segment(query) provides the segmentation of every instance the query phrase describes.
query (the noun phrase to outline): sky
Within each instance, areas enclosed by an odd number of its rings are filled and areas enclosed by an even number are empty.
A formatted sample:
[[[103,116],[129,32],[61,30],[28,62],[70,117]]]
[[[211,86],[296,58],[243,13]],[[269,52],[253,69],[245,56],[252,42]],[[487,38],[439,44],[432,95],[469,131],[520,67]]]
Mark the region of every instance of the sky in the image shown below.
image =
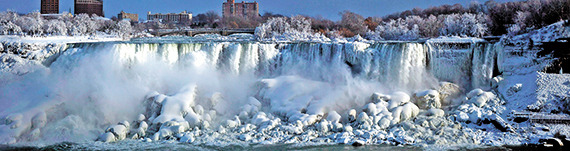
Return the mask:
[[[397,12],[415,8],[427,8],[431,6],[437,6],[445,4],[453,4],[458,3],[466,5],[475,0],[246,0],[249,1],[257,1],[260,6],[260,13],[269,12],[281,14],[288,16],[297,15],[320,16],[333,20],[340,20],[339,12],[346,10],[353,11],[366,17],[371,16],[376,16],[380,17]],[[146,19],[146,14],[149,10],[153,13],[177,13],[185,10],[197,14],[213,10],[221,14],[222,3],[227,0],[104,0],[104,11],[106,17],[116,16],[122,10],[128,13],[137,13],[141,19]],[[35,10],[40,11],[40,0],[0,0],[0,11],[11,10],[21,13],[27,13]],[[60,0],[60,12],[69,11],[73,12],[73,0]],[[494,0],[498,2],[515,1],[517,0]],[[482,4],[487,0],[477,0]],[[241,2],[241,0],[236,0],[236,2]]]

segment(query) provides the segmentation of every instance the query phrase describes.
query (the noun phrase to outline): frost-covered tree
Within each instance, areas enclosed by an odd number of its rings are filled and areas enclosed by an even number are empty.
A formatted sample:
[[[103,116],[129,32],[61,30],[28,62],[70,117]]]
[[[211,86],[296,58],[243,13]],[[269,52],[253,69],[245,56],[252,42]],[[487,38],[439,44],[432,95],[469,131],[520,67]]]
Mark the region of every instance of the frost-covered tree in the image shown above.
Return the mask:
[[[94,35],[96,32],[98,28],[98,24],[90,17],[86,14],[80,14],[75,16],[71,22],[67,22],[67,24],[69,35],[75,36],[88,35]]]
[[[420,35],[424,37],[435,37],[439,36],[440,29],[443,27],[443,20],[433,15],[431,15],[422,21],[424,22],[419,26],[420,30]]]
[[[44,26],[44,30],[46,34],[51,35],[56,35],[60,36],[67,35],[67,28],[65,23],[63,20],[53,19],[55,20],[50,20],[45,23]]]
[[[124,20],[117,22],[117,27],[118,35],[122,37],[127,37],[127,36],[132,34],[133,30],[133,29],[129,21]]]
[[[0,34],[5,35],[18,35],[22,33],[22,29],[17,25],[11,22],[11,21],[7,21],[9,22],[3,23],[0,26]]]
[[[292,17],[290,21],[291,28],[296,31],[300,32],[307,33],[311,32],[311,21],[302,16],[298,15],[293,17]]]
[[[406,20],[400,18],[400,19],[395,20],[391,20],[388,22],[384,24],[380,25],[376,28],[376,34],[383,38],[383,39],[390,40],[414,40],[419,38],[419,27],[417,24],[413,25],[409,28],[410,27],[406,21]]]
[[[476,37],[480,37],[484,36],[487,32],[488,28],[485,22],[485,18],[484,14],[477,14],[479,15],[474,14],[466,13],[461,15],[459,14],[455,14],[447,15],[443,23],[444,27],[441,32],[442,35],[451,36],[463,36]]]
[[[268,39],[266,38],[275,39],[300,40],[302,39],[305,40],[316,38],[322,39],[324,35],[313,33],[311,27],[311,21],[302,16],[295,16],[291,18],[281,17],[270,18],[267,22],[256,28],[255,32],[255,36],[259,39]]]

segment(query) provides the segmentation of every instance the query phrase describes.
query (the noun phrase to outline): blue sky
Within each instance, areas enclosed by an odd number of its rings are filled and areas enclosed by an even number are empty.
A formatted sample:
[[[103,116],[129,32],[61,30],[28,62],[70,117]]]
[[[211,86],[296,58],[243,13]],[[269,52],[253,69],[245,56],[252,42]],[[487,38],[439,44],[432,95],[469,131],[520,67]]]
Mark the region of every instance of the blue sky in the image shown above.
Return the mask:
[[[277,13],[290,16],[299,14],[304,15],[315,16],[319,15],[334,20],[340,19],[339,12],[345,10],[349,10],[367,16],[382,16],[396,12],[402,11],[416,7],[425,8],[432,6],[438,6],[444,4],[453,4],[458,3],[466,5],[474,0],[254,0],[260,3],[260,13],[267,12]],[[115,16],[122,10],[131,13],[138,13],[140,18],[146,19],[146,11],[165,13],[172,12],[180,12],[185,10],[195,13],[193,14],[203,13],[209,10],[213,10],[221,13],[222,2],[227,0],[104,0],[104,10],[107,17]],[[26,13],[31,11],[40,9],[40,0],[0,0],[0,11],[4,11],[10,9],[22,13]],[[60,0],[60,12],[73,10],[73,0]],[[498,2],[511,1],[516,0],[494,0]],[[482,4],[487,0],[477,0]],[[241,0],[236,0],[236,2],[241,2]]]

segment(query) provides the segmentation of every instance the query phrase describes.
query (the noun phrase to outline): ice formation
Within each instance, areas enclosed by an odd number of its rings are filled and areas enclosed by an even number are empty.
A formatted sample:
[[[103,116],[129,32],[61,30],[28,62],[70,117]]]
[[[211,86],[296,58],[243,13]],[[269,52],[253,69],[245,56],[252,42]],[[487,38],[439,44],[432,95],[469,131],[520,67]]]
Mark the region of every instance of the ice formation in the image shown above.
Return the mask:
[[[0,118],[0,143],[7,144],[31,142],[48,143],[67,141],[94,141],[110,142],[131,139],[147,142],[165,140],[202,144],[212,142],[224,144],[243,143],[273,144],[280,143],[334,143],[359,145],[380,143],[393,144],[426,144],[477,143],[481,141],[470,139],[472,129],[460,129],[462,122],[478,123],[486,119],[498,119],[490,113],[502,112],[501,101],[492,93],[487,91],[493,84],[497,63],[499,44],[476,42],[447,43],[443,41],[413,42],[306,42],[269,43],[248,41],[134,41],[127,42],[81,43],[64,45],[55,53],[44,53],[33,59],[10,53],[2,53],[3,61],[10,63],[24,58],[36,63],[38,68],[24,73],[16,72],[17,66],[3,67],[0,92],[10,92],[1,96]],[[453,105],[459,109],[449,109]],[[10,48],[4,45],[4,51]]]

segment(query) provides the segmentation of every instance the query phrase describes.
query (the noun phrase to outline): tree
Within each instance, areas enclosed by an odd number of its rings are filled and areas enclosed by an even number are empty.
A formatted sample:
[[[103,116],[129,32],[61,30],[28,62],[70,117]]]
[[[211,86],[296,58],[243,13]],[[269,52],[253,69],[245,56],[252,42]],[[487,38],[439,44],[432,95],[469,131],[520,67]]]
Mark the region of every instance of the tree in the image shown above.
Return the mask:
[[[13,23],[10,21],[9,21],[0,26],[0,34],[7,35],[17,35],[21,33],[22,33],[22,29],[17,25]]]
[[[419,38],[419,26],[416,24],[412,25],[410,29],[409,26],[406,20],[400,18],[396,20],[391,20],[383,25],[379,25],[376,29],[376,35],[377,35],[382,38],[388,40],[414,40]]]
[[[220,19],[220,15],[214,11],[211,10],[203,14],[198,14],[195,19],[195,20],[197,23],[206,27],[215,28],[217,27],[217,21],[218,23]]]
[[[340,25],[344,28],[345,28],[352,32],[353,33],[344,33],[343,36],[347,37],[351,37],[357,35],[365,35],[365,34],[368,30],[368,28],[364,22],[365,18],[360,15],[353,12],[347,11],[343,11],[341,14],[342,17]]]
[[[60,36],[67,35],[67,28],[65,22],[61,20],[53,19],[55,20],[50,20],[45,23],[43,28],[44,28],[45,33],[51,35],[58,35]]]

